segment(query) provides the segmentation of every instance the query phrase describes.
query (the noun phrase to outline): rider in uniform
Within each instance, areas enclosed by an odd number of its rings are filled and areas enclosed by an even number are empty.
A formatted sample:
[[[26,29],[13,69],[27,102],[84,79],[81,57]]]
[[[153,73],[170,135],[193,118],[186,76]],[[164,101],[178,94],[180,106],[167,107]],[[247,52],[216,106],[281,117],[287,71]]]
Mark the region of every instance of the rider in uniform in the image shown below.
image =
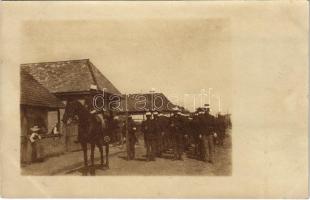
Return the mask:
[[[106,126],[104,118],[104,113],[105,109],[104,107],[104,103],[101,98],[96,99],[96,101],[94,101],[94,97],[100,93],[97,87],[97,85],[93,85],[93,83],[90,87],[89,92],[90,90],[90,96],[86,97],[84,100],[84,106],[95,119],[96,119],[97,123],[101,123],[103,129],[107,128],[106,127]],[[78,136],[76,141],[73,142],[78,143],[80,142],[80,133],[79,131]],[[68,98],[67,101],[69,102],[73,100],[73,98]],[[111,137],[109,135],[107,141],[108,143]],[[96,104],[97,108],[94,106],[94,102]],[[101,109],[98,109],[99,108]],[[103,134],[103,131],[102,132]]]

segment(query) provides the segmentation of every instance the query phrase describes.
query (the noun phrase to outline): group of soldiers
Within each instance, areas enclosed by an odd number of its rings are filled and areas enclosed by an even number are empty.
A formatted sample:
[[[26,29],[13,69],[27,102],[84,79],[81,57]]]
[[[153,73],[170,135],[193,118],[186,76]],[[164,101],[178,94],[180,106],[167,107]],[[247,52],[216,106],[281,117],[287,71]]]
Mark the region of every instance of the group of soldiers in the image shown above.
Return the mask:
[[[191,115],[187,115],[180,112],[176,112],[170,116],[166,116],[155,111],[146,113],[146,120],[143,121],[141,125],[141,131],[144,137],[144,142],[146,149],[146,161],[155,161],[157,157],[162,157],[163,153],[173,152],[173,160],[183,160],[183,155],[186,150],[191,150],[196,159],[212,163],[214,162],[215,144],[223,145],[227,125],[223,116],[219,115],[216,117],[210,114],[210,108],[199,108],[196,112]],[[137,141],[136,133],[137,129],[135,122],[132,119],[130,115],[127,124],[129,146],[128,151],[129,159],[135,159],[135,145]]]
[[[184,152],[190,150],[196,159],[212,163],[214,162],[215,144],[223,145],[226,130],[231,124],[229,120],[228,124],[225,116],[220,114],[216,117],[210,114],[210,109],[208,103],[204,107],[200,107],[194,113],[186,114],[179,111],[173,113],[168,116],[156,111],[150,112],[146,112],[146,120],[143,121],[140,129],[143,134],[144,142],[146,150],[146,157],[147,161],[155,161],[156,157],[161,157],[165,153],[173,153],[173,160],[183,160],[183,156]],[[127,151],[129,160],[135,159],[135,145],[138,141],[138,127],[130,115],[128,116],[127,121],[123,121],[122,125],[119,125],[121,120],[110,112],[108,116],[103,116],[101,121],[105,123],[104,127],[111,137],[111,142],[115,145],[122,145],[126,142],[128,145]],[[92,114],[92,105],[90,100],[85,102],[85,107],[89,109]],[[118,131],[120,127],[122,127],[122,131]],[[77,141],[79,143],[79,137]]]

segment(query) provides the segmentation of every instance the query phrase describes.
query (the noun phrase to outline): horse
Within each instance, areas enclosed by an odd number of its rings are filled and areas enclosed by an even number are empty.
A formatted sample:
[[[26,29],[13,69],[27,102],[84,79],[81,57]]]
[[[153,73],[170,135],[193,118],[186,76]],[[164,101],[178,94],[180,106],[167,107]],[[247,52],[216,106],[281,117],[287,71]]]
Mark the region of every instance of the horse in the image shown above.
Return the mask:
[[[94,168],[94,151],[96,145],[99,149],[100,153],[101,163],[100,163],[102,168],[104,167],[103,154],[103,145],[105,146],[106,158],[106,167],[109,168],[109,147],[110,137],[104,129],[103,124],[103,120],[94,114],[93,114],[84,106],[80,102],[76,100],[72,100],[67,102],[62,120],[65,124],[69,124],[77,115],[78,119],[78,141],[81,145],[83,151],[84,157],[84,170],[83,175],[87,175],[88,169],[87,143],[91,145],[91,170],[90,172],[92,176],[95,173]]]

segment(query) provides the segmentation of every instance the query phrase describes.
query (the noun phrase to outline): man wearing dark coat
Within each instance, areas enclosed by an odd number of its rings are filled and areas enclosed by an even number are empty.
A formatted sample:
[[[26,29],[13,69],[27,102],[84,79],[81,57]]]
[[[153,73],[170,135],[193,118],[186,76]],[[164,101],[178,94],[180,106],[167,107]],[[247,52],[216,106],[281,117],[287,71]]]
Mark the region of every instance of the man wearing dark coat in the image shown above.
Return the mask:
[[[182,128],[182,122],[181,118],[180,113],[178,113],[170,118],[170,131],[172,135],[173,141],[174,160],[183,160],[182,156],[183,152],[183,140],[184,136]]]
[[[216,120],[216,128],[218,136],[218,139],[219,145],[223,146],[224,142],[225,132],[226,128],[225,119],[223,115],[219,114],[218,115],[218,116]]]
[[[154,121],[151,118],[151,114],[152,113],[148,112],[146,114],[146,120],[142,122],[141,127],[142,132],[144,133],[144,137],[146,149],[147,150],[146,155],[147,161],[151,161],[151,160],[155,161],[155,157],[156,141],[156,129]]]
[[[159,119],[158,112],[154,111],[156,112],[153,112],[153,115],[154,119],[152,120],[154,124],[154,127],[156,131],[155,133],[156,135],[156,149],[155,147],[156,155],[157,157],[161,157],[163,150],[163,143],[162,145],[163,139],[163,128],[161,120]]]
[[[203,149],[202,160],[206,162],[209,161],[210,163],[214,163],[214,154],[215,150],[214,143],[214,137],[213,132],[214,134],[214,129],[215,121],[214,116],[210,115],[209,111],[210,111],[208,107],[203,115],[201,115],[202,129],[203,129],[202,140]]]
[[[129,148],[128,150],[129,160],[133,160],[135,157],[135,146],[137,139],[135,134],[136,130],[136,126],[134,121],[133,120],[131,116],[129,116],[128,119],[127,124],[128,122],[128,136]]]
[[[201,127],[199,118],[198,113],[195,113],[194,117],[193,115],[192,126],[192,132],[194,143],[194,154],[197,159],[200,159],[201,157],[200,152],[201,154]]]

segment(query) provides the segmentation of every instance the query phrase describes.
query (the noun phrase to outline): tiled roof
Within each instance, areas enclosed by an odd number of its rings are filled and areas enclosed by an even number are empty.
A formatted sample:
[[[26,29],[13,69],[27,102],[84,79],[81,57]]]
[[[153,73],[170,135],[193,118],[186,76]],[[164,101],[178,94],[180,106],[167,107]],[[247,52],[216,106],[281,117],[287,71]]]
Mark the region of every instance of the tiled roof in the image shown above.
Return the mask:
[[[54,108],[63,108],[64,104],[52,94],[37,81],[29,74],[23,70],[21,70],[20,75],[21,80],[20,85],[21,83],[21,89],[20,104],[23,105],[37,106],[41,107]]]
[[[155,110],[159,112],[173,112],[176,106],[170,102],[168,98],[162,93],[147,93],[143,94],[130,94],[126,96],[124,95],[121,102],[121,111],[126,111],[133,113],[142,113],[148,111],[155,111]]]
[[[91,84],[97,85],[100,90],[106,87],[105,91],[112,94],[121,94],[115,87],[88,59],[83,59],[81,60],[72,60],[66,61],[48,62],[38,63],[22,64],[21,67],[34,77],[34,78],[51,92],[54,93],[79,92],[88,92]]]

